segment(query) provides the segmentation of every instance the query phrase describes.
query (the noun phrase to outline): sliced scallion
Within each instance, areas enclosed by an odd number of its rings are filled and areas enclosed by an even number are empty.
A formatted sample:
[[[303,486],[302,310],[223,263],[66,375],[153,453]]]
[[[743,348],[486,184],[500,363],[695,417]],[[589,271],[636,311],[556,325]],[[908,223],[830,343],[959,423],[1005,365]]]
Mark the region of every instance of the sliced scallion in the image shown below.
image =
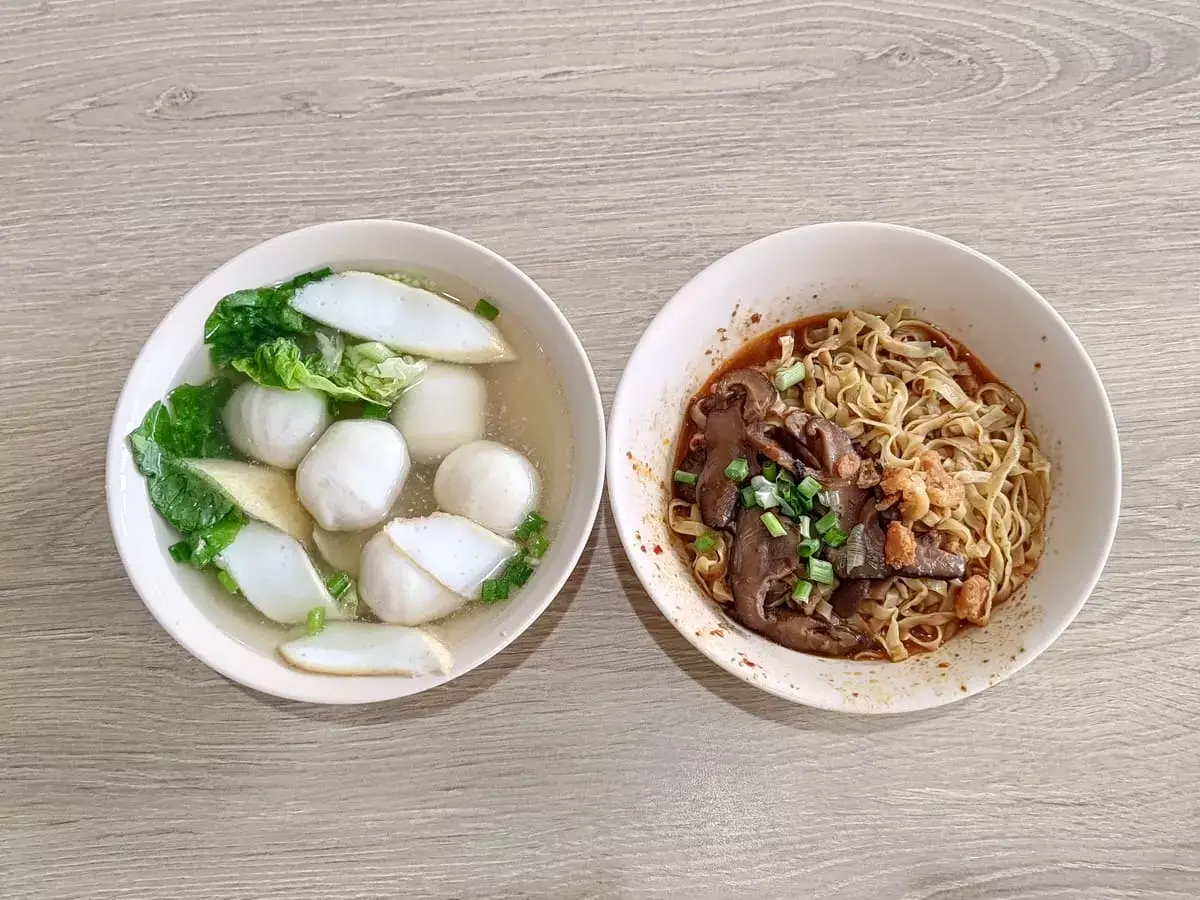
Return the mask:
[[[755,491],[756,504],[765,509],[772,509],[780,506],[779,499],[773,491]]]
[[[673,477],[676,483],[687,485],[695,485],[699,477],[696,474],[681,470],[676,470]]]
[[[774,380],[774,384],[777,390],[781,391],[785,391],[793,387],[805,379],[805,367],[803,363],[797,363],[785,369],[779,370],[775,375]]]
[[[724,473],[727,477],[736,482],[744,481],[749,475],[749,462],[744,458],[736,458],[725,468]]]
[[[775,482],[779,474],[779,469],[777,464],[771,461],[766,461],[762,467],[762,474],[765,479],[770,482]]]
[[[506,565],[501,577],[507,582],[510,587],[519,587],[524,585],[532,574],[534,570],[523,555],[519,555]]]
[[[764,526],[770,535],[774,537],[782,537],[787,534],[787,530],[773,512],[766,512],[759,516]]]
[[[218,570],[217,575],[218,580],[223,587],[231,594],[237,594],[240,589],[233,577],[227,572],[223,570]]]
[[[797,602],[803,602],[807,600],[811,594],[813,589],[812,585],[809,581],[799,580],[794,586],[790,597]]]
[[[800,558],[804,559],[808,559],[816,555],[820,548],[820,540],[816,538],[807,538],[800,541],[797,547],[797,551]]]
[[[814,527],[817,533],[823,536],[833,528],[837,526],[838,521],[837,514],[831,511],[822,516],[815,524]]]
[[[314,635],[318,634],[324,629],[326,622],[326,615],[324,607],[313,607],[308,612],[306,618],[306,631],[308,635]]]
[[[350,587],[351,579],[347,573],[343,572],[337,572],[329,577],[326,581],[326,587],[335,599],[341,599]]]
[[[804,499],[811,501],[823,488],[819,481],[811,476],[807,475],[797,484],[797,490]]]
[[[486,604],[491,604],[509,599],[509,584],[502,578],[492,578],[484,581],[482,585],[481,594],[481,601]]]
[[[835,581],[833,566],[828,562],[821,559],[814,558],[809,560],[808,565],[808,576],[811,581],[823,584],[831,584]]]
[[[515,531],[513,537],[519,542],[525,541],[534,535],[543,531],[548,522],[536,512],[531,512]]]
[[[741,505],[745,508],[750,508],[757,505],[756,493],[753,487],[748,486],[739,490]]]
[[[542,534],[537,534],[527,542],[527,551],[530,557],[535,559],[539,559],[544,556],[548,549],[549,543],[548,539]]]
[[[825,543],[832,548],[837,548],[842,546],[848,541],[848,535],[841,528],[835,525],[835,526],[827,530],[823,536]]]
[[[477,303],[475,307],[475,313],[480,316],[490,321],[495,320],[498,316],[500,312],[498,308],[486,299],[481,298]]]
[[[706,532],[697,537],[694,543],[694,546],[698,553],[704,554],[713,550],[716,545],[716,541],[710,532]]]
[[[801,516],[796,519],[797,528],[802,538],[808,539],[812,537],[812,525],[810,517],[806,516]]]

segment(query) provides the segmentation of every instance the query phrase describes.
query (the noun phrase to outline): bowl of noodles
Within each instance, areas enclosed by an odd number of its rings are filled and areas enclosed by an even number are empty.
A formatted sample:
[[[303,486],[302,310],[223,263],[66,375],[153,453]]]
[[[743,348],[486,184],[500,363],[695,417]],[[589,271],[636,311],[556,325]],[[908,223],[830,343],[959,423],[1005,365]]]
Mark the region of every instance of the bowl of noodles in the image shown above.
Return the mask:
[[[912,228],[874,223],[832,223],[784,231],[738,249],[701,272],[667,303],[636,346],[615,397],[610,424],[608,486],[616,526],[633,568],[655,605],[696,648],[738,678],[786,699],[832,710],[879,714],[930,708],[977,693],[1016,672],[1048,647],[1074,618],[1099,578],[1115,532],[1120,500],[1120,452],[1111,408],[1093,364],[1065,322],[1035,290],[995,261],[954,241]]]

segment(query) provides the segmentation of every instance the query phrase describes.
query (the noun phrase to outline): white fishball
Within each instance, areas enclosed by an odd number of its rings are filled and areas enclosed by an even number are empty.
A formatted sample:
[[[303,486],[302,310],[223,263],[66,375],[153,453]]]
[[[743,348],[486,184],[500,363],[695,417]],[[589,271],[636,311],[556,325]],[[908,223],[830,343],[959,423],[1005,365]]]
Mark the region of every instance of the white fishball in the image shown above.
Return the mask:
[[[251,381],[241,385],[234,391],[223,410],[223,420],[232,445],[245,455],[266,464],[289,470],[296,467],[328,427],[331,419],[324,396],[312,390],[302,389],[294,391],[260,385]]]
[[[419,567],[395,545],[385,532],[379,532],[364,547],[359,566],[359,594],[375,614],[385,623],[415,626],[445,617],[465,604],[467,599],[452,592]]]
[[[540,479],[534,466],[522,455],[509,447],[492,441],[480,440],[463,445],[449,454],[439,467],[434,479],[434,495],[439,508],[443,511],[465,517],[500,535],[511,535],[526,517],[537,508],[540,497]]]
[[[460,446],[483,437],[486,421],[487,388],[484,378],[472,367],[431,361],[422,379],[403,393],[392,409],[391,420],[404,436],[414,460],[419,463],[435,463]]]
[[[396,428],[386,421],[358,419],[339,421],[330,426],[300,463],[296,473],[296,489],[301,502],[321,527],[328,531],[356,531],[372,527],[385,519],[399,496],[410,468],[410,459],[404,439]]]

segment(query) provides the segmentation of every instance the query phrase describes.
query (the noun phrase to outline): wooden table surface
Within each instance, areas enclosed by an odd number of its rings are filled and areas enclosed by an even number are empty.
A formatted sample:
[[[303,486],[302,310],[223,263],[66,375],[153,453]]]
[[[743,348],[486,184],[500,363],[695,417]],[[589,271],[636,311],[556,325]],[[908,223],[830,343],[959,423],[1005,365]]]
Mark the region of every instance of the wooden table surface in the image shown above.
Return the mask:
[[[585,0],[402,2],[379,0],[6,0],[0,7],[0,357],[4,388],[0,478],[0,895],[13,898],[724,897],[1087,898],[1200,896],[1200,367],[1200,7],[1192,0],[727,0]],[[654,610],[621,554],[606,508],[571,586],[529,632],[490,664],[431,694],[370,708],[314,708],[255,695],[215,675],[177,646],[145,611],[124,575],[109,534],[103,488],[104,442],[115,397],[142,342],[176,298],[218,264],[265,237],[323,220],[379,216],[423,221],[474,237],[524,267],[560,304],[591,354],[607,403],[638,334],[669,295],[703,265],[748,240],[800,222],[865,218],[909,223],[960,239],[1012,266],[1051,299],[1092,354],[1114,402],[1125,462],[1123,518],[1104,578],[1073,627],[1031,667],[982,695],[933,713],[867,720],[795,708],[735,681],[692,650]]]

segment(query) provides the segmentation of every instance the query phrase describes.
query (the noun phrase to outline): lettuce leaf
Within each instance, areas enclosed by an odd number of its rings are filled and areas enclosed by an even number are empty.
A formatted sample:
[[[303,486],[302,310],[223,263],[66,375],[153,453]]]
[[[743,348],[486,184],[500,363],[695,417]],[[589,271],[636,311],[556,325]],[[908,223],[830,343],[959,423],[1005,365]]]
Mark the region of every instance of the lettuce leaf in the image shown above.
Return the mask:
[[[391,406],[403,391],[423,376],[427,363],[398,354],[381,343],[370,342],[339,348],[327,335],[325,341],[320,341],[321,353],[305,356],[296,340],[280,337],[257,347],[252,355],[232,360],[231,366],[264,386],[295,390],[307,388],[321,392],[338,401],[361,401]],[[336,368],[330,365],[336,358]]]
[[[221,366],[234,359],[249,356],[260,345],[281,336],[312,335],[316,330],[316,323],[291,307],[290,301],[301,287],[329,276],[332,269],[324,268],[302,274],[278,285],[237,291],[221,299],[205,323],[204,340],[211,348],[210,353],[214,365]]]
[[[221,411],[234,386],[228,378],[219,377],[201,385],[182,385],[173,390],[166,399],[153,405],[138,428],[129,435],[130,447],[136,466],[146,479],[151,502],[165,520],[184,536],[190,548],[190,561],[199,568],[205,567],[232,542],[246,521],[245,516],[229,497],[205,479],[188,469],[181,461],[187,458],[236,458],[221,420]]]

